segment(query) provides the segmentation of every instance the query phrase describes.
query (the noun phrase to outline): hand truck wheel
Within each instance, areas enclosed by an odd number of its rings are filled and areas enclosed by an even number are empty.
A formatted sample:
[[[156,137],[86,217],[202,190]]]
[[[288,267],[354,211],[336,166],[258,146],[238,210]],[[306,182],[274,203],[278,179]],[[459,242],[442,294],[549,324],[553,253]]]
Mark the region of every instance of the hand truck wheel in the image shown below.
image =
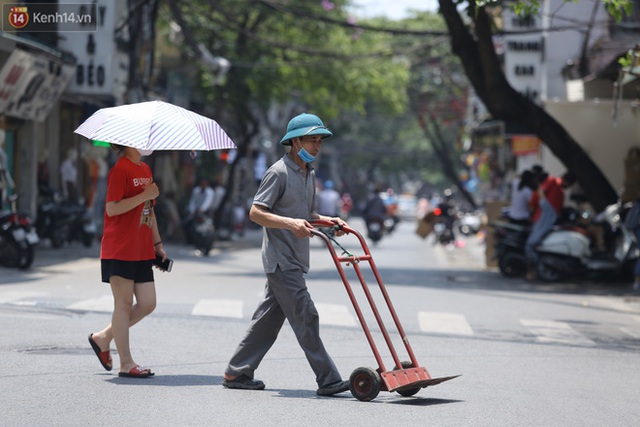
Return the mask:
[[[361,367],[354,370],[351,375],[349,381],[349,387],[351,392],[354,397],[361,401],[371,401],[378,395],[382,387],[382,380],[380,374],[374,369],[366,367]]]
[[[398,394],[405,397],[409,397],[415,395],[419,390],[420,392],[421,387],[417,387],[415,388],[411,388],[399,390],[397,390]],[[401,368],[395,367],[394,366],[394,370],[411,368],[414,367],[412,362],[410,361],[402,361],[401,364]]]

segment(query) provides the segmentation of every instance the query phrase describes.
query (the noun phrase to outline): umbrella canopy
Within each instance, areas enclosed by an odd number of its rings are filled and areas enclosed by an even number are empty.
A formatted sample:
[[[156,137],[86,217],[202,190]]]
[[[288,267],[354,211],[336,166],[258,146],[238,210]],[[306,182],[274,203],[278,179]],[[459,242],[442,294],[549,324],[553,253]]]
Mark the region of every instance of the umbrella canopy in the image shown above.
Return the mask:
[[[150,101],[101,109],[97,111],[77,128],[74,132],[90,139],[146,150],[205,150],[205,151],[237,148],[229,137],[216,121],[172,104],[160,101]]]

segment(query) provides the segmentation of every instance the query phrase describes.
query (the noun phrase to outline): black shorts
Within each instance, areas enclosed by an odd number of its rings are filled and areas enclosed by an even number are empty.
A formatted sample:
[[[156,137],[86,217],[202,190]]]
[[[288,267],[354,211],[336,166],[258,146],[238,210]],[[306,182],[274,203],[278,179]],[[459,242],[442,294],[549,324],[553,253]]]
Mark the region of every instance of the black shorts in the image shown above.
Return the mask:
[[[154,282],[153,269],[152,270],[153,260],[135,261],[126,261],[110,259],[101,259],[101,264],[102,282],[106,283],[110,283],[111,276],[119,276],[134,281],[135,283]]]

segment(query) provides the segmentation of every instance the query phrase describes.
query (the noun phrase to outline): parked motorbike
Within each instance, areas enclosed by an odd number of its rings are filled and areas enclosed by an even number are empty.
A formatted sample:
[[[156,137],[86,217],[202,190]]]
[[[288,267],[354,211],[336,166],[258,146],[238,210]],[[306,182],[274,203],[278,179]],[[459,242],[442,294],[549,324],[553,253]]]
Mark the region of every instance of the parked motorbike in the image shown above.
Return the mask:
[[[524,277],[527,271],[527,263],[524,251],[526,241],[532,227],[523,225],[510,223],[506,220],[501,221],[492,221],[488,223],[489,227],[493,229],[494,247],[494,257],[497,261],[499,270],[505,277]]]
[[[628,208],[620,203],[616,203],[609,206],[603,211],[594,217],[593,223],[603,227],[605,247],[603,251],[599,252],[592,251],[591,242],[584,232],[578,229],[570,230],[561,230],[550,233],[536,249],[539,255],[539,260],[536,264],[536,273],[542,280],[553,282],[585,274],[589,272],[605,272],[628,276],[632,274],[638,255],[638,250],[634,235],[624,225],[621,219]]]
[[[480,212],[473,211],[475,212],[464,212],[466,213],[459,212],[457,221],[458,227],[457,227],[460,233],[466,236],[474,235],[478,233],[482,225],[482,216]]]
[[[7,213],[0,214],[0,264],[6,267],[13,268],[27,269],[32,265],[35,255],[35,246],[39,243],[39,238],[28,216],[17,212],[16,202],[18,198],[17,194],[8,197],[12,209]]]
[[[97,231],[97,227],[93,218],[87,208],[79,203],[63,200],[60,194],[52,191],[46,192],[41,192],[41,201],[38,207],[38,213],[36,221],[36,228],[38,233],[41,238],[50,240],[52,247],[57,248],[62,247],[66,242],[79,241],[86,247],[91,247],[96,238]]]
[[[638,256],[638,248],[633,235],[624,225],[621,220],[628,208],[619,203],[609,206],[592,219],[592,225],[602,228],[605,247],[598,251],[594,251],[592,242],[584,228],[566,224],[551,231],[536,248],[538,255],[538,261],[535,266],[537,276],[542,280],[549,282],[556,282],[590,273],[605,272],[624,276],[631,275]],[[529,231],[528,227],[501,222],[492,222],[491,226],[495,229],[496,243],[495,247],[499,270],[507,277],[520,277],[526,273],[527,266],[524,248]]]
[[[196,249],[200,251],[203,256],[207,256],[212,248],[215,240],[215,228],[211,216],[203,213],[197,213],[187,219],[185,230],[187,241],[190,244],[194,245]]]

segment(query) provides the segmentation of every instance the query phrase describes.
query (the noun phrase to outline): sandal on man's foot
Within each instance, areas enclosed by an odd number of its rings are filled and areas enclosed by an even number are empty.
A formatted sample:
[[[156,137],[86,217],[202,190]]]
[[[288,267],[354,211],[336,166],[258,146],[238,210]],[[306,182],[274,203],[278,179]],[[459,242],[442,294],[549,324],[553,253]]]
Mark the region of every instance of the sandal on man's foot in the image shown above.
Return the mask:
[[[264,390],[265,386],[264,382],[250,378],[243,374],[233,379],[223,379],[222,385],[227,388],[233,389],[256,390]]]

